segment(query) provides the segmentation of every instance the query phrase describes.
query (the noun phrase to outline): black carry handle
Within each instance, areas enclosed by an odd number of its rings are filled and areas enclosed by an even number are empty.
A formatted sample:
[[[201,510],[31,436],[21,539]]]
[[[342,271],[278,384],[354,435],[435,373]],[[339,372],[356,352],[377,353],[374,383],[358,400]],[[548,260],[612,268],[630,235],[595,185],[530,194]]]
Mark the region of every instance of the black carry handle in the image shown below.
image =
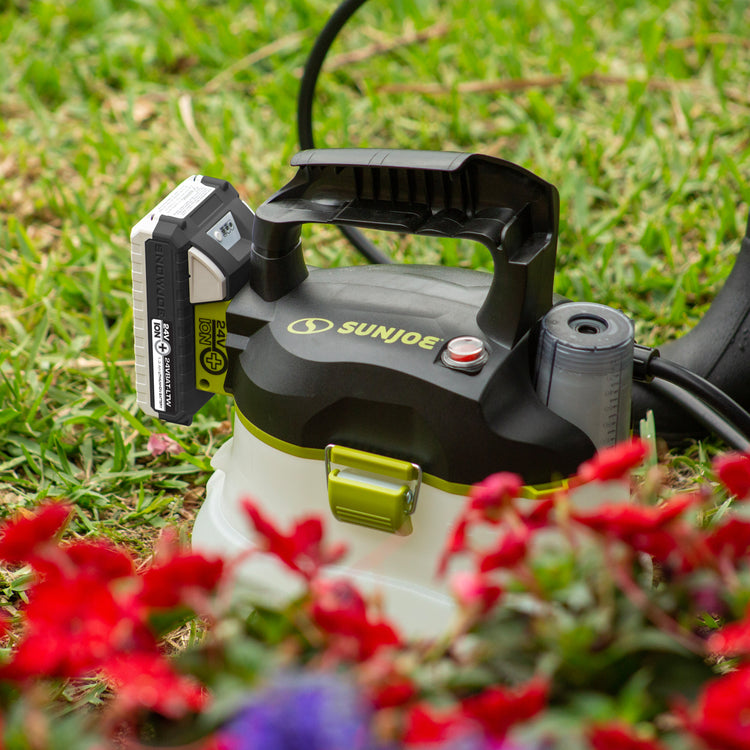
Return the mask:
[[[253,289],[266,300],[276,300],[298,286],[307,275],[300,243],[300,226],[305,223],[324,223],[440,237],[464,238],[480,242],[490,249],[495,267],[491,288],[476,320],[484,332],[497,341],[511,347],[551,306],[558,224],[559,202],[555,187],[513,163],[480,154],[379,149],[306,150],[296,155],[291,164],[300,168],[293,180],[258,208],[253,232],[250,283]]]

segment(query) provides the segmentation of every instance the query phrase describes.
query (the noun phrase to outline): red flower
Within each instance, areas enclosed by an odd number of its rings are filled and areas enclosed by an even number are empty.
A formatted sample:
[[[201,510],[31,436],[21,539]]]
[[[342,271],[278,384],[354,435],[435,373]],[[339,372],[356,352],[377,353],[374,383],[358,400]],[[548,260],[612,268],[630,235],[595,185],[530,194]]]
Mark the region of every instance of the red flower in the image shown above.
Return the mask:
[[[155,565],[145,570],[141,577],[142,588],[137,598],[140,603],[153,608],[171,608],[186,604],[191,591],[209,593],[215,590],[221,580],[225,564],[221,558],[208,558],[198,553],[178,553],[162,564]]]
[[[155,649],[153,637],[142,622],[129,600],[119,601],[108,586],[102,585],[101,579],[85,573],[64,579],[56,577],[35,585],[25,610],[25,630],[8,663],[3,668],[2,673],[10,679],[21,680],[37,677],[76,677],[96,669],[116,653]]]
[[[710,682],[705,686],[692,713],[678,708],[687,729],[702,740],[712,750],[747,750],[750,746],[750,677],[750,666],[744,666],[736,670]]]
[[[750,654],[750,608],[745,614],[745,619],[738,622],[728,624],[711,634],[707,642],[707,648],[711,653],[729,657]]]
[[[577,478],[585,483],[593,481],[608,481],[623,478],[633,469],[640,465],[649,452],[648,442],[634,438],[611,447],[600,450],[592,459],[583,463],[578,469]]]
[[[511,568],[525,559],[531,535],[529,529],[524,526],[520,528],[511,530],[501,536],[496,546],[493,550],[479,556],[479,571],[485,572],[501,568]]]
[[[466,610],[482,615],[488,613],[503,594],[503,589],[499,586],[490,582],[489,578],[481,573],[465,572],[458,572],[453,575],[450,582],[452,591],[459,604]]]
[[[682,540],[687,538],[689,530],[677,522],[677,517],[696,501],[697,495],[680,495],[659,506],[643,506],[630,503],[603,504],[594,511],[587,513],[572,513],[573,519],[601,534],[619,539],[637,550],[645,552],[663,561],[673,552],[681,547]]]
[[[587,734],[588,740],[593,750],[663,750],[664,746],[655,740],[643,739],[638,738],[631,727],[617,722],[612,722],[591,727]]]
[[[11,621],[9,617],[4,613],[0,611],[0,641],[6,637],[11,631]],[[0,737],[2,736],[0,733]],[[1,746],[0,750],[2,750]]]
[[[513,688],[489,687],[479,694],[465,699],[462,704],[464,713],[478,722],[489,736],[495,739],[503,739],[509,730],[514,724],[528,720],[542,711],[546,706],[549,687],[545,680],[535,678],[523,685]]]
[[[451,558],[467,550],[467,532],[469,525],[467,517],[463,514],[459,519],[451,531],[444,549],[439,560],[437,572],[438,577],[444,577]]]
[[[332,581],[317,579],[311,585],[313,600],[311,606],[311,616],[316,625],[325,632],[334,637],[334,645],[337,650],[359,661],[368,659],[383,647],[400,645],[400,638],[396,630],[384,619],[371,619],[367,611],[366,602],[354,586],[343,578]]]
[[[317,575],[321,566],[334,563],[341,559],[346,553],[346,545],[340,544],[327,549],[323,545],[323,524],[319,517],[305,518],[295,522],[290,534],[283,534],[263,515],[251,500],[245,498],[243,506],[256,531],[262,537],[261,548],[274,555],[289,568],[299,573],[309,580]]]
[[[409,679],[397,674],[391,674],[380,684],[370,691],[370,699],[373,707],[377,710],[402,706],[412,701],[418,695],[418,690],[414,683]]]
[[[44,557],[37,557],[33,562],[34,568],[48,581],[54,578],[60,580],[60,586],[71,575],[84,574],[105,584],[117,579],[134,575],[134,564],[132,559],[126,552],[103,540],[78,540],[55,548],[54,555],[49,549]]]
[[[713,530],[706,538],[706,543],[711,552],[718,557],[724,556],[736,562],[746,560],[750,551],[750,522],[736,518],[730,518],[726,523]]]
[[[412,707],[408,712],[405,731],[402,740],[406,746],[415,746],[438,745],[445,747],[446,741],[475,737],[478,733],[476,724],[460,711],[455,710],[439,713],[425,704],[419,704]]]
[[[746,453],[731,453],[718,457],[713,464],[713,468],[719,479],[736,498],[741,500],[747,498],[750,493],[750,455]]]
[[[154,458],[165,453],[175,455],[183,452],[183,448],[173,439],[164,433],[154,433],[149,438],[147,445],[147,449]]]
[[[501,472],[490,476],[472,487],[469,494],[469,512],[478,511],[486,521],[495,522],[499,520],[502,510],[510,506],[513,500],[519,497],[523,486],[523,481],[521,477],[513,473]]]
[[[208,692],[193,678],[176,673],[169,661],[158,653],[119,654],[104,665],[102,670],[106,678],[115,688],[116,700],[123,714],[132,714],[133,710],[143,709],[157,712],[167,717],[176,719],[205,708],[208,702]]]
[[[38,554],[40,547],[52,541],[65,525],[71,513],[70,507],[64,504],[53,502],[48,502],[41,505],[30,515],[19,515],[13,520],[3,525],[3,533],[0,539],[0,558],[10,563],[27,563]]]
[[[547,527],[550,522],[550,518],[555,508],[555,502],[553,497],[545,497],[534,502],[533,506],[526,512],[520,514],[523,522],[529,530],[534,530]]]

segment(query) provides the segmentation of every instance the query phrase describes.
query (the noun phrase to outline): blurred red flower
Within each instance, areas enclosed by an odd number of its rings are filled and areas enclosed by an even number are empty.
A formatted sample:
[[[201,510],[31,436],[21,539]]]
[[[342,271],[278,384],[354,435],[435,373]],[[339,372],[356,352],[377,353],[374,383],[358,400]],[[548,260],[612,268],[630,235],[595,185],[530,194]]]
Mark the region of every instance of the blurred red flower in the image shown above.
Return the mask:
[[[46,550],[45,556],[37,556],[32,562],[34,568],[45,580],[50,581],[56,578],[60,580],[60,585],[65,585],[64,581],[67,576],[84,574],[104,585],[114,580],[131,576],[135,573],[133,560],[128,554],[105,540],[98,539],[92,540],[85,539],[61,544],[55,548]]]
[[[68,578],[55,577],[36,584],[23,611],[26,626],[10,660],[2,668],[3,677],[20,681],[43,676],[76,677],[95,669],[104,661],[116,654],[154,650],[155,640],[128,598],[118,599],[110,588],[95,576],[80,573]]]
[[[450,581],[451,590],[457,601],[465,610],[479,614],[487,614],[503,595],[503,588],[491,582],[486,574],[463,571],[454,574]]]
[[[746,453],[730,453],[716,458],[713,463],[713,468],[719,479],[736,498],[741,500],[747,498],[750,493],[750,455]]]
[[[54,502],[47,502],[42,504],[30,514],[18,514],[13,520],[4,523],[0,540],[0,558],[7,562],[16,564],[28,562],[38,554],[41,546],[52,541],[63,528],[71,514],[71,508],[66,504]]]
[[[732,516],[727,522],[716,528],[711,530],[705,538],[706,543],[710,551],[716,556],[725,556],[734,562],[747,561],[750,550],[750,522]]]
[[[750,609],[747,610],[743,620],[728,624],[711,634],[707,642],[707,648],[710,653],[728,657],[744,655],[750,655]]]
[[[469,495],[468,513],[477,512],[487,521],[495,522],[500,519],[502,510],[511,505],[513,500],[519,497],[523,486],[523,479],[516,474],[508,472],[499,472],[488,477],[482,481],[472,486]]]
[[[640,465],[649,453],[649,446],[647,442],[637,438],[617,444],[617,445],[599,450],[594,457],[580,466],[577,473],[577,478],[583,482],[616,480],[625,477],[633,469]]]
[[[500,536],[494,548],[491,550],[479,555],[479,570],[485,572],[501,568],[511,568],[525,559],[531,534],[526,525],[509,531]]]
[[[261,537],[260,548],[274,555],[289,568],[299,573],[309,580],[315,577],[322,566],[338,562],[348,551],[343,543],[327,548],[323,546],[323,525],[320,517],[308,517],[295,522],[290,534],[284,534],[270,521],[263,515],[252,500],[246,498],[243,502],[243,507],[256,531]]]
[[[412,680],[399,674],[391,674],[373,689],[370,690],[370,700],[374,708],[377,710],[402,706],[413,700],[418,694],[418,688]]]
[[[664,746],[655,740],[638,738],[631,727],[619,722],[611,722],[611,723],[596,725],[590,728],[587,737],[593,750],[664,750]]]
[[[546,707],[549,690],[549,685],[545,679],[535,678],[524,684],[513,688],[495,687],[486,688],[483,692],[463,700],[462,707],[465,714],[478,722],[489,736],[496,739],[503,739],[509,730],[514,724],[528,720],[538,714]]]
[[[693,712],[689,713],[687,709],[680,707],[678,712],[688,730],[701,739],[712,750],[747,750],[750,746],[750,666],[741,666],[740,668],[708,683],[703,690],[694,706]]]
[[[367,660],[383,647],[400,645],[401,639],[395,628],[383,618],[372,618],[367,611],[366,602],[357,589],[348,581],[344,579],[329,580],[317,579],[311,583],[312,600],[310,610],[311,618],[320,629],[335,638],[334,647],[346,656],[360,661]]]
[[[162,609],[175,607],[190,603],[186,600],[192,590],[207,593],[214,591],[221,581],[225,562],[220,558],[208,558],[199,553],[180,552],[161,564],[152,565],[143,572],[140,577],[142,587],[137,596],[138,602],[149,607]]]
[[[462,515],[458,520],[450,532],[445,546],[441,554],[437,569],[438,578],[444,576],[447,570],[448,565],[452,557],[467,550],[467,532],[469,528],[469,522],[466,516]]]
[[[456,747],[462,747],[461,739],[468,738],[467,747],[476,747],[477,743],[470,741],[479,734],[477,725],[458,709],[439,711],[423,703],[412,706],[407,715],[406,726],[402,740],[407,747],[412,746],[422,747],[432,745],[453,747],[452,741],[457,741]]]
[[[577,522],[601,534],[619,539],[638,551],[645,552],[663,561],[675,550],[690,544],[689,529],[678,522],[678,517],[697,500],[698,495],[679,495],[658,506],[643,506],[627,502],[602,504],[595,510],[588,512],[574,512],[571,517]]]
[[[149,438],[147,445],[147,449],[154,458],[163,454],[171,454],[175,455],[183,452],[183,448],[171,437],[164,433],[154,433]]]
[[[116,688],[116,699],[119,710],[124,713],[129,713],[139,709],[154,711],[170,718],[180,718],[191,712],[198,712],[208,705],[209,696],[204,687],[193,678],[177,673],[166,657],[154,652],[143,652],[134,654],[117,655],[102,665],[102,671],[107,681]]]

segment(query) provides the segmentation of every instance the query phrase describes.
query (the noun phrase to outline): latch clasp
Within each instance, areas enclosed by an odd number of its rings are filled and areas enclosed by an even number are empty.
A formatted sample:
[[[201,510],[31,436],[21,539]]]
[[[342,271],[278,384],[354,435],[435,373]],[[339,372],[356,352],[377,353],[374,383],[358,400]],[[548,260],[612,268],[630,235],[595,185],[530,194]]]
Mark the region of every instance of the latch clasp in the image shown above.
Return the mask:
[[[329,502],[334,517],[338,520],[401,535],[409,535],[412,531],[411,516],[415,511],[422,479],[422,470],[418,464],[332,444],[325,449],[325,465]]]

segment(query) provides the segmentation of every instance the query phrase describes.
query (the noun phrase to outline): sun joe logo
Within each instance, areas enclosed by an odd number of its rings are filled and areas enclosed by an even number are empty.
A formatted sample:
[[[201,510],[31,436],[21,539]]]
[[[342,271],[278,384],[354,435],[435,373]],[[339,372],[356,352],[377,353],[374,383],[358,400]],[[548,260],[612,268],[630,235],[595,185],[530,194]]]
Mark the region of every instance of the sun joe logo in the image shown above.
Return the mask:
[[[427,336],[415,331],[411,331],[393,326],[386,326],[376,323],[352,321],[346,321],[333,332],[340,335],[353,334],[360,337],[367,337],[379,340],[386,344],[400,343],[406,345],[417,345],[421,348],[431,350],[443,339],[433,336]],[[334,328],[334,323],[328,319],[318,318],[301,318],[288,325],[287,330],[295,334],[310,334],[326,332]]]
[[[319,333],[330,330],[335,325],[332,321],[321,318],[302,318],[291,323],[287,328],[288,332],[301,335]]]

